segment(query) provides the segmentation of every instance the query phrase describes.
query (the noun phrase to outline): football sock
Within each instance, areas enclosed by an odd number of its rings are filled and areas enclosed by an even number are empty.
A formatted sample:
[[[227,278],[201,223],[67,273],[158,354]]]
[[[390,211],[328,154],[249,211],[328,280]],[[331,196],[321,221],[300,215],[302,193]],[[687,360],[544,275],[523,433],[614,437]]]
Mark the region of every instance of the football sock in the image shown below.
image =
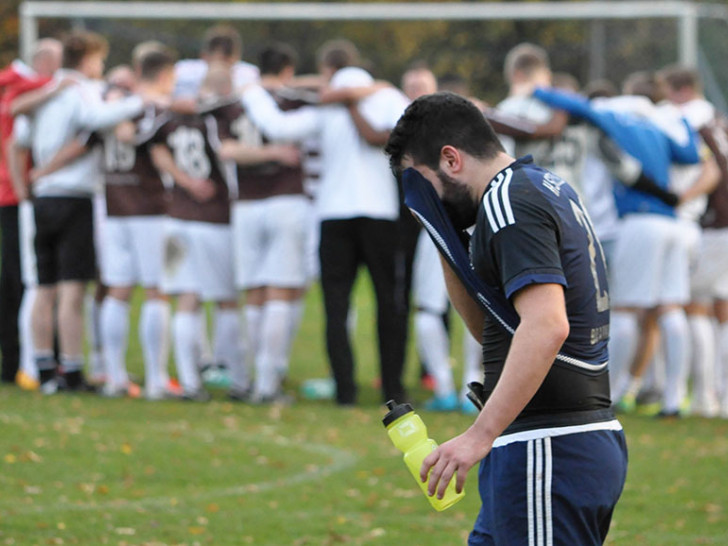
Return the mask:
[[[200,389],[201,383],[198,371],[196,357],[201,338],[200,331],[201,327],[199,312],[176,312],[173,319],[173,337],[175,362],[180,384],[186,393],[195,393]]]
[[[224,363],[231,374],[234,390],[245,390],[248,386],[248,379],[244,362],[244,349],[242,341],[239,309],[218,309],[215,315],[214,336],[214,348],[215,362]]]
[[[206,309],[202,306],[197,313],[199,325],[199,331],[196,333],[198,340],[196,351],[196,366],[212,364],[214,360],[214,356],[212,350],[209,337],[207,325],[208,324]]]
[[[36,287],[25,287],[18,318],[18,323],[20,342],[20,369],[31,378],[38,379],[39,375],[38,369],[35,362],[33,344],[32,325],[31,321],[33,304],[35,299]]]
[[[728,418],[728,322],[718,324],[718,332],[717,367],[717,371],[716,375],[720,393],[721,409],[723,418]]]
[[[658,322],[664,345],[666,370],[666,382],[663,400],[663,411],[668,412],[678,411],[685,396],[689,359],[689,328],[686,316],[682,309],[674,309],[663,314],[659,317]]]
[[[435,381],[434,393],[437,398],[443,398],[454,393],[454,384],[449,359],[449,339],[441,315],[432,313],[422,310],[418,310],[415,315],[414,322],[417,350],[428,371],[433,377]]]
[[[45,383],[55,378],[57,366],[54,356],[52,352],[37,352],[34,356],[35,367],[39,370],[39,377],[41,384]]]
[[[291,311],[289,303],[284,301],[273,300],[265,303],[261,319],[260,340],[256,363],[255,393],[259,396],[269,396],[275,394],[280,385],[280,370],[285,364],[287,339],[290,331]]]
[[[245,345],[246,349],[245,358],[245,369],[250,370],[254,368],[260,344],[260,336],[262,313],[263,309],[262,306],[246,304],[244,309],[245,321],[245,337],[246,341]]]
[[[100,329],[106,373],[106,385],[114,389],[124,388],[128,382],[125,359],[129,333],[129,320],[130,306],[126,302],[107,296],[102,303],[100,317]]]
[[[634,313],[621,311],[614,311],[611,316],[611,334],[608,347],[610,358],[610,384],[612,401],[617,402],[624,394],[623,390],[627,387],[631,363],[636,353],[639,331],[638,321]]]
[[[144,302],[141,307],[139,323],[139,337],[144,359],[145,371],[145,387],[148,393],[158,393],[163,391],[169,379],[167,371],[167,367],[169,348],[169,333],[170,307],[169,303],[160,299],[152,299]]]
[[[80,355],[62,355],[60,357],[61,370],[65,379],[66,385],[69,390],[75,390],[84,385],[83,371],[83,357]]]
[[[692,408],[704,414],[713,410],[716,404],[715,391],[715,375],[716,347],[715,331],[711,318],[706,315],[689,315],[688,320],[690,331],[690,337],[692,353],[692,362],[690,367],[693,380],[692,395]]]
[[[106,369],[103,360],[103,335],[101,331],[101,310],[103,305],[98,302],[92,293],[86,293],[84,301],[87,339],[90,352],[91,375],[97,377],[103,375]]]
[[[463,358],[464,362],[463,379],[463,386],[462,397],[465,397],[468,391],[467,384],[471,382],[478,382],[482,383],[484,379],[484,373],[482,365],[482,346],[479,341],[474,338],[466,329],[463,335]]]

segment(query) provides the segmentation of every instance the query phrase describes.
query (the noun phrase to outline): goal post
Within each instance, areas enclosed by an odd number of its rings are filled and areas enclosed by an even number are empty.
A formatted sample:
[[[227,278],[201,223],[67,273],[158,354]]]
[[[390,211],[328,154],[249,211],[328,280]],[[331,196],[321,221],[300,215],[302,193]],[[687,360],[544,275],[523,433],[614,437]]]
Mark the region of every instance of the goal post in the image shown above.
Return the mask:
[[[351,22],[386,21],[460,21],[464,22],[515,21],[601,22],[651,20],[676,22],[676,44],[674,61],[700,69],[708,85],[712,80],[719,87],[709,62],[702,53],[700,47],[700,20],[716,21],[728,31],[728,7],[724,5],[698,3],[687,1],[617,1],[597,0],[592,1],[520,2],[301,2],[194,2],[84,1],[25,1],[20,6],[20,49],[22,58],[27,59],[37,38],[40,19],[63,19],[75,21],[89,19],[112,20],[163,20],[294,21],[347,21]],[[598,61],[606,45],[593,38],[590,48],[592,58]],[[720,95],[718,102],[725,104],[725,90],[719,89],[706,89],[711,96]]]

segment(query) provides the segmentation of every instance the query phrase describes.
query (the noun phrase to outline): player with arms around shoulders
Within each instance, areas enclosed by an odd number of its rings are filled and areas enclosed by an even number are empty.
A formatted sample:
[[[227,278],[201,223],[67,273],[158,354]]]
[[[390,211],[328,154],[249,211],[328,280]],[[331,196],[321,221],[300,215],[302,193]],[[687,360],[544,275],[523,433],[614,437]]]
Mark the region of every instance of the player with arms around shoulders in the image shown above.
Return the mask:
[[[512,335],[476,303],[449,265],[444,268],[449,295],[473,335],[483,337],[485,406],[469,430],[445,443],[424,460],[420,474],[424,482],[430,472],[429,493],[441,496],[454,474],[460,491],[470,468],[480,461],[479,479],[482,507],[468,542],[472,545],[497,544],[603,544],[626,476],[626,445],[622,428],[610,409],[607,351],[609,313],[604,258],[588,218],[575,191],[563,180],[531,163],[529,156],[516,161],[505,153],[493,130],[475,106],[461,97],[445,92],[417,99],[406,111],[391,134],[386,150],[395,171],[412,168],[419,184],[431,184],[457,230],[476,225],[470,244],[470,260],[476,274],[521,319]]]

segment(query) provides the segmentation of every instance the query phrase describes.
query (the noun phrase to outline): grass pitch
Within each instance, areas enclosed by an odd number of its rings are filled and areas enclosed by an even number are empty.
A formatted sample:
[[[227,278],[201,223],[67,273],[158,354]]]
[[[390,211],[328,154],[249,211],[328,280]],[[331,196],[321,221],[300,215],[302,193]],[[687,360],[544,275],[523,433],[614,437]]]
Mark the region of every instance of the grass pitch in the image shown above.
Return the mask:
[[[289,408],[256,407],[226,402],[224,391],[214,391],[214,400],[208,404],[97,398],[89,395],[44,397],[9,387],[0,387],[0,545],[70,544],[157,545],[165,544],[264,545],[463,545],[479,507],[476,472],[471,470],[464,500],[446,512],[436,513],[422,496],[382,427],[378,392],[370,385],[377,374],[370,285],[361,282],[356,293],[358,375],[362,389],[360,407],[343,410],[328,402],[299,401]],[[613,521],[609,544],[652,545],[728,544],[728,422],[693,418],[669,422],[640,417],[622,418],[629,442],[630,466],[627,485]],[[304,325],[295,346],[291,370],[291,392],[306,378],[326,376],[319,294],[315,289],[309,297]],[[432,437],[440,442],[467,428],[470,418],[459,414],[437,414],[420,411]],[[417,402],[429,396],[417,388],[417,366],[411,356],[406,379]],[[130,369],[139,373],[142,365],[135,339],[129,353]],[[455,355],[459,355],[461,328],[456,328]]]

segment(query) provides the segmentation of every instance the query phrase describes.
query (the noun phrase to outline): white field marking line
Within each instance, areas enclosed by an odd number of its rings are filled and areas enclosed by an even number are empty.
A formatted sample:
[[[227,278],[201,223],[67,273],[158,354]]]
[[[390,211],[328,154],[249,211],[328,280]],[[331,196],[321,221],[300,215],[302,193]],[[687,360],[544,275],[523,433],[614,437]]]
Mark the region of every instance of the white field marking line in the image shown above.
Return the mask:
[[[192,494],[188,493],[189,497],[152,497],[139,500],[119,500],[100,503],[70,503],[63,505],[56,502],[50,505],[12,506],[12,514],[27,513],[43,513],[112,510],[134,510],[148,508],[168,508],[182,504],[187,500],[198,501],[238,495],[259,493],[321,479],[353,467],[360,458],[351,452],[336,448],[328,444],[321,444],[293,441],[281,436],[266,438],[265,433],[253,435],[241,434],[231,430],[223,430],[216,433],[220,436],[235,436],[242,440],[265,445],[275,445],[300,449],[314,454],[326,456],[332,459],[332,463],[326,466],[318,466],[313,470],[308,470],[289,476],[283,476],[278,479],[223,488],[209,489]],[[209,436],[209,431],[186,431],[190,433],[203,433]],[[178,504],[172,505],[172,498],[177,499]],[[149,427],[168,429],[170,425],[166,427]]]

